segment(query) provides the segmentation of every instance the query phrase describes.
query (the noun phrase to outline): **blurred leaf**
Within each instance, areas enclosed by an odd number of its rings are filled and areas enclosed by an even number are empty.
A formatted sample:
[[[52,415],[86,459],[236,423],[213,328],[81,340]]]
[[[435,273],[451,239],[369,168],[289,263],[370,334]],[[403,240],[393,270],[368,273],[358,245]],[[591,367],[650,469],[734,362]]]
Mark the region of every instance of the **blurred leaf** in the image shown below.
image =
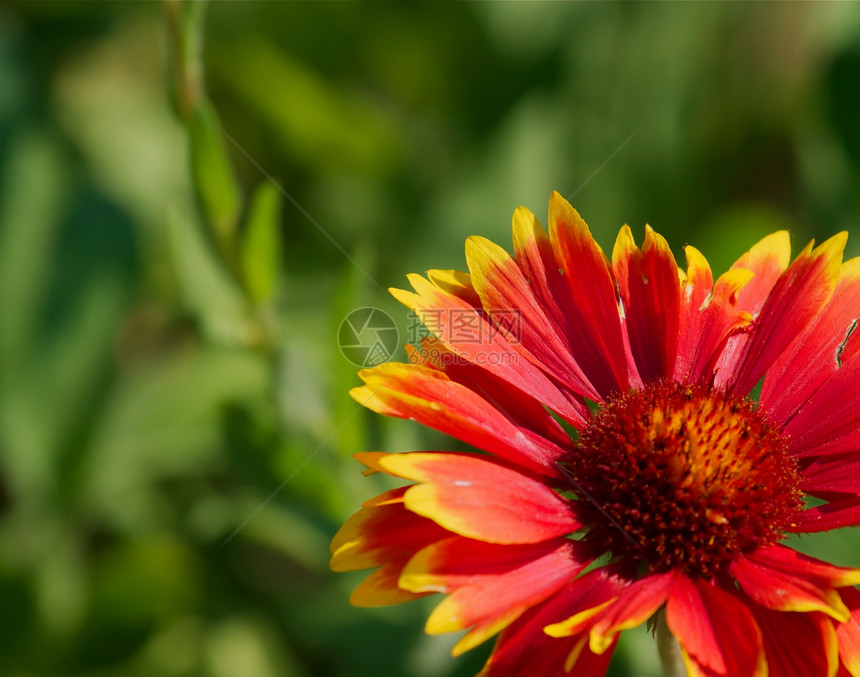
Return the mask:
[[[145,367],[130,374],[113,394],[101,418],[86,476],[87,480],[86,502],[89,511],[119,528],[152,529],[159,525],[161,500],[152,485],[178,478],[202,476],[219,468],[221,411],[225,403],[259,397],[266,385],[265,364],[254,353],[207,348],[150,361]]]
[[[370,447],[367,430],[367,415],[362,411],[354,413],[358,405],[347,393],[360,382],[356,373],[360,367],[352,363],[339,351],[331,350],[333,381],[333,421],[342,426],[334,443],[334,448],[338,451],[342,458]],[[342,277],[331,303],[332,322],[330,331],[333,347],[341,324],[348,315],[355,310],[370,305],[366,299],[372,298],[369,282],[357,267],[350,263],[345,265]],[[374,252],[368,247],[362,247],[353,252],[353,258],[366,270],[375,271]]]
[[[401,145],[398,130],[382,109],[336,85],[272,45],[258,38],[254,40],[244,39],[218,54],[212,54],[211,58],[226,77],[231,88],[248,101],[273,127],[292,161],[307,165],[324,172],[336,167],[348,167],[375,174],[387,171],[393,166]]]
[[[279,191],[271,182],[265,181],[259,185],[252,197],[248,215],[246,221],[241,253],[241,262],[243,277],[247,290],[253,302],[259,304],[269,300],[275,290],[280,268],[282,248],[280,226],[280,220],[282,203]]]
[[[247,327],[244,301],[240,291],[218,262],[210,245],[203,238],[193,216],[186,213],[177,205],[168,212],[168,234],[175,274],[184,300],[189,308],[199,320],[204,336],[219,343],[238,344],[244,341],[243,329]]]
[[[207,223],[213,230],[213,235],[222,253],[228,255],[232,253],[241,205],[241,195],[225,145],[223,133],[214,108],[207,101],[201,101],[195,109],[189,122],[192,172],[197,192],[207,217]]]
[[[276,629],[262,618],[236,617],[224,621],[209,630],[207,647],[208,661],[211,677],[234,677],[239,674],[245,677],[297,677],[304,674],[295,664],[285,650],[286,646]]]
[[[52,246],[60,226],[62,209],[68,196],[68,181],[62,157],[45,137],[34,130],[21,132],[8,149],[3,164],[4,180],[0,190],[0,381],[7,388],[12,377],[25,370],[33,348],[32,339],[36,332],[43,299],[50,282]]]

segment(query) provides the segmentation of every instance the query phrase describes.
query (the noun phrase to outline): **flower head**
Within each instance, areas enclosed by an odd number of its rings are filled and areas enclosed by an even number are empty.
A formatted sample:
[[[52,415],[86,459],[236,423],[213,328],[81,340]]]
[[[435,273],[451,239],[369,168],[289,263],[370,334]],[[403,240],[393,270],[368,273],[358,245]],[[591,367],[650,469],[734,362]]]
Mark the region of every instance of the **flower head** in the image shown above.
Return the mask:
[[[472,237],[465,248],[469,272],[429,271],[427,277],[409,276],[414,292],[391,291],[421,318],[433,335],[410,351],[410,364],[386,364],[360,373],[365,384],[351,395],[378,413],[417,420],[487,453],[359,453],[369,472],[382,472],[412,482],[369,501],[341,528],[332,543],[334,570],[376,569],[352,594],[356,605],[390,604],[436,593],[446,594],[426,623],[429,633],[468,630],[453,650],[456,655],[500,633],[482,676],[547,675],[604,676],[619,633],[659,616],[681,647],[688,675],[717,677],[860,675],[860,573],[860,569],[841,568],[803,555],[781,543],[787,535],[860,525],[860,338],[854,332],[860,312],[860,258],[842,262],[845,233],[804,249],[791,263],[788,234],[777,232],[755,245],[716,281],[704,256],[688,245],[686,271],[678,267],[666,241],[648,226],[641,249],[625,225],[608,260],[576,211],[556,192],[550,200],[549,234],[524,207],[513,218],[514,256],[485,239]],[[750,393],[761,383],[758,402]]]

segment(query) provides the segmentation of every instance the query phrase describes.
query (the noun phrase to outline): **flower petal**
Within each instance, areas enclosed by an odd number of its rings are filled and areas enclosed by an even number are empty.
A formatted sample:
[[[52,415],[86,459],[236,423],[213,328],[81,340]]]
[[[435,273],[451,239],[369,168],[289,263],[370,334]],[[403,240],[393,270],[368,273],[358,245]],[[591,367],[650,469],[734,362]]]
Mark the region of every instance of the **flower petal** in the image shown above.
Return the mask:
[[[738,296],[738,304],[740,308],[753,315],[757,315],[762,309],[774,286],[789,266],[791,249],[788,231],[778,231],[767,236],[754,245],[751,249],[740,257],[732,266],[732,270],[743,269],[751,271],[754,275],[750,283],[741,290]]]
[[[330,547],[332,555],[330,566],[332,570],[340,572],[365,569],[383,565],[390,561],[413,554],[427,545],[452,534],[433,522],[406,509],[403,497],[409,487],[400,487],[386,492],[366,502],[362,508],[348,519],[333,537]]]
[[[748,607],[731,594],[703,580],[693,581],[679,575],[666,604],[666,620],[669,631],[679,640],[690,677],[763,677],[768,674],[760,632]]]
[[[562,391],[541,370],[520,354],[517,348],[506,336],[509,332],[504,330],[485,313],[458,297],[444,291],[419,275],[409,275],[408,279],[417,293],[396,289],[389,290],[400,302],[409,307],[431,332],[460,357],[481,367],[505,380],[518,389],[540,401],[573,423],[580,424],[585,421],[587,407]]]
[[[373,607],[384,606],[408,602],[434,593],[432,591],[419,593],[412,592],[399,587],[398,583],[400,575],[411,557],[407,556],[389,562],[376,570],[369,575],[355,588],[350,596],[350,604],[359,607]]]
[[[415,593],[398,588],[398,580],[402,569],[414,554],[429,544],[451,536],[451,534],[433,522],[407,510],[404,505],[404,495],[408,487],[401,487],[386,492],[365,502],[361,510],[349,518],[333,538],[330,547],[332,555],[330,566],[332,570],[340,572],[380,567],[366,578],[353,592],[350,598],[351,603],[357,606],[379,606],[399,603],[422,597],[430,593]]]
[[[811,242],[774,285],[752,327],[737,365],[734,369],[723,368],[717,372],[716,384],[743,395],[749,393],[771,365],[829,301],[839,278],[842,254],[848,234],[842,233],[831,238],[813,250]],[[755,281],[754,277],[745,290]]]
[[[677,356],[674,377],[679,382],[693,383],[701,380],[710,381],[713,376],[716,364],[730,338],[747,327],[752,321],[752,316],[738,307],[738,293],[748,284],[754,275],[752,271],[742,268],[735,268],[723,274],[713,286],[709,262],[694,248],[689,246],[685,248],[687,256],[688,268],[683,287]]]
[[[667,599],[675,582],[676,574],[672,572],[650,575],[631,584],[620,592],[618,597],[599,613],[590,633],[590,647],[593,652],[599,654],[606,650],[621,631],[640,625],[653,615]]]
[[[454,381],[463,385],[491,402],[495,408],[519,428],[537,435],[536,443],[545,448],[547,440],[566,451],[572,448],[570,436],[540,402],[523,393],[495,375],[477,366],[459,359],[449,351],[434,337],[426,337],[422,343],[422,350],[436,355],[441,361],[441,369]]]
[[[593,570],[569,583],[555,598],[558,608],[555,616],[564,618],[564,620],[558,620],[544,627],[544,632],[549,636],[558,638],[576,636],[588,630],[601,615],[604,610],[614,602],[630,583],[624,579],[614,575],[604,566]]]
[[[622,330],[614,283],[608,262],[603,252],[594,240],[587,226],[580,216],[559,193],[553,192],[550,200],[549,215],[550,234],[559,268],[566,283],[566,293],[563,297],[561,310],[567,317],[576,319],[568,325],[573,330],[569,338],[575,346],[574,357],[598,392],[605,397],[609,393],[626,391],[629,383]]]
[[[769,675],[781,677],[808,677],[813,676],[834,677],[839,663],[837,641],[832,622],[825,615],[818,613],[789,613],[773,611],[753,605],[749,607],[762,634]]]
[[[534,675],[561,675],[576,668],[576,674],[585,677],[604,677],[617,638],[603,654],[593,654],[588,645],[588,623],[580,624],[575,633],[548,634],[543,628],[574,612],[577,617],[592,617],[608,601],[615,597],[620,588],[618,579],[606,574],[605,568],[599,568],[573,580],[538,606],[529,610],[502,632],[494,650],[479,677],[530,677]]]
[[[786,530],[795,533],[810,533],[826,531],[851,526],[860,525],[860,497],[852,496],[807,509],[796,514],[792,523]]]
[[[536,675],[564,675],[576,668],[576,675],[583,677],[604,677],[613,653],[615,644],[601,656],[589,651],[587,633],[571,638],[557,639],[551,638],[544,634],[539,627],[530,627],[528,632],[520,630],[509,635],[521,640],[514,644],[514,639],[507,639],[505,634],[514,629],[514,624],[504,630],[488,662],[477,677],[532,677]]]
[[[800,488],[807,493],[824,498],[832,498],[842,494],[852,496],[860,496],[860,460],[856,453],[817,457],[801,471],[802,481]]]
[[[860,258],[855,258],[842,264],[838,282],[829,303],[775,362],[768,372],[763,385],[760,401],[762,405],[776,421],[789,421],[808,401],[842,366],[842,356],[848,340],[855,328],[860,310]]]
[[[504,415],[495,405],[463,385],[451,380],[447,375],[438,370],[422,366],[397,363],[387,363],[358,373],[366,385],[352,390],[350,394],[356,401],[379,413],[414,420],[532,470],[550,475],[557,474],[555,460],[566,452],[556,443],[517,425]]]
[[[850,617],[848,621],[837,626],[836,631],[839,655],[843,664],[852,677],[860,677],[860,592],[854,588],[846,588],[841,591],[844,602],[850,611]]]
[[[860,583],[860,570],[836,567],[803,555],[783,546],[776,545],[758,549],[746,557],[736,560],[731,566],[730,570],[744,592],[758,604],[772,610],[801,612],[820,611],[840,621],[847,621],[848,611],[835,588]]]
[[[414,556],[404,570],[399,581],[401,587],[416,593],[432,591],[450,593],[434,610],[427,622],[426,630],[430,635],[472,628],[454,648],[453,654],[457,655],[481,643],[511,623],[528,609],[541,602],[578,574],[589,562],[577,560],[577,543],[568,539],[562,538],[531,545],[496,545],[459,537],[453,537],[429,546]]]
[[[466,259],[477,291],[488,314],[492,317],[494,312],[515,311],[519,313],[518,336],[508,336],[509,340],[547,372],[563,383],[575,393],[597,400],[599,396],[572,356],[572,350],[567,336],[556,320],[560,315],[547,314],[535,296],[529,281],[514,259],[507,254],[504,249],[484,238],[470,236],[466,245]]]
[[[461,299],[470,305],[477,308],[481,307],[481,301],[479,296],[475,289],[470,275],[465,272],[454,270],[448,270],[432,269],[427,271],[427,278],[438,288]]]
[[[624,307],[624,326],[628,335],[631,352],[642,381],[648,383],[673,376],[676,360],[679,325],[680,299],[679,270],[669,246],[665,239],[646,225],[646,235],[641,251],[635,244],[629,227],[624,226],[619,233],[612,255],[612,267]]]
[[[860,376],[860,332],[854,330],[854,322],[846,329],[837,324],[833,331],[842,338],[836,348],[830,343],[830,358],[834,361],[823,380],[817,379],[820,383],[811,394],[801,393],[797,399],[806,398],[797,410],[790,408],[772,415],[791,415],[785,426],[792,452],[800,457],[811,457],[857,451],[860,446],[860,390],[856,387]],[[841,319],[845,321],[856,308],[851,307]]]
[[[572,504],[544,484],[486,458],[461,454],[416,452],[388,455],[379,462],[391,474],[422,482],[409,488],[405,495],[405,504],[408,509],[432,520],[451,531],[470,538],[500,544],[535,543],[572,533],[583,526],[572,513]]]

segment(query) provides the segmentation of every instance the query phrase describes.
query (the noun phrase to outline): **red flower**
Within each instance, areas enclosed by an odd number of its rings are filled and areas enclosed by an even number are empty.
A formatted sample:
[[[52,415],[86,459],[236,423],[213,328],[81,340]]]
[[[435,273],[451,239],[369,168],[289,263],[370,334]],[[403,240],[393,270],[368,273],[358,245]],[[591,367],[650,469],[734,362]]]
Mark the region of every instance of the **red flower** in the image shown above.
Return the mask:
[[[437,271],[409,278],[416,293],[393,289],[394,295],[418,314],[435,335],[410,352],[410,364],[386,364],[360,373],[365,383],[351,395],[378,413],[417,420],[489,453],[359,453],[367,468],[415,482],[369,501],[333,538],[331,566],[340,571],[378,567],[352,595],[356,605],[390,604],[434,593],[447,593],[427,622],[428,633],[468,630],[453,651],[460,653],[501,632],[482,676],[524,675],[604,675],[619,633],[657,616],[679,642],[688,674],[714,677],[860,675],[860,591],[860,570],[840,568],[800,554],[779,542],[789,533],[822,531],[860,524],[860,332],[853,334],[860,308],[860,258],[842,262],[845,233],[804,249],[790,265],[788,233],[778,232],[759,242],[715,282],[705,257],[688,245],[686,272],[679,269],[665,240],[648,227],[641,250],[625,225],[608,261],[577,212],[557,193],[551,197],[548,235],[530,212],[520,207],[513,216],[514,257],[482,237],[467,240],[468,273]],[[763,380],[758,403],[749,393]],[[805,507],[806,495],[820,499],[815,507]]]

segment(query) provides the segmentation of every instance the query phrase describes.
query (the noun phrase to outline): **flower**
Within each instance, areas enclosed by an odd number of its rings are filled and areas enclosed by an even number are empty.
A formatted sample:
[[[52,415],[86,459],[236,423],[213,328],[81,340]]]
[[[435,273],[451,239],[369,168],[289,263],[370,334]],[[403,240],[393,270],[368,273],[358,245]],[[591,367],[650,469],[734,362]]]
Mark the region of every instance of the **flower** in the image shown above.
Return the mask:
[[[860,573],[860,569],[841,568],[806,556],[780,543],[789,534],[823,531],[860,524],[860,332],[854,333],[860,311],[860,258],[842,262],[846,233],[805,249],[790,263],[789,234],[780,231],[761,240],[715,281],[702,253],[686,246],[686,271],[678,268],[667,242],[648,226],[640,249],[627,226],[620,230],[609,262],[577,212],[556,192],[549,202],[549,235],[525,207],[513,214],[514,256],[484,238],[470,237],[465,248],[469,273],[435,270],[408,277],[415,291],[392,290],[433,332],[418,348],[409,348],[410,364],[388,363],[359,373],[365,384],[350,394],[375,412],[419,421],[487,453],[361,453],[356,456],[369,469],[413,482],[369,500],[333,537],[331,567],[338,571],[376,568],[351,596],[356,605],[382,605],[445,592],[426,624],[429,634],[468,630],[453,650],[457,655],[500,633],[481,677],[524,675],[604,675],[620,632],[651,620],[677,639],[688,675],[715,677],[860,675]],[[761,384],[757,403],[750,395]]]

